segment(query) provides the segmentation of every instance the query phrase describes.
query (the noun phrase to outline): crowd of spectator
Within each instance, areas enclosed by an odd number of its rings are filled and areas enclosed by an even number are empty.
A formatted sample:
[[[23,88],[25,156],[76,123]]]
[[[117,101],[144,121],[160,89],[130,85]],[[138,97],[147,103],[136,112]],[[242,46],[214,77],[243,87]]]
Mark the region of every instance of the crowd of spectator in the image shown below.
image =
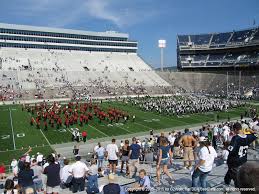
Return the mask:
[[[101,142],[94,147],[92,158],[90,162],[84,161],[78,153],[75,155],[74,162],[62,157],[58,154],[53,153],[46,157],[39,153],[35,156],[30,156],[31,148],[23,155],[18,160],[14,159],[11,164],[12,170],[12,176],[5,174],[5,168],[4,164],[0,164],[0,178],[5,180],[4,193],[8,194],[15,193],[23,194],[36,193],[62,193],[62,189],[68,189],[73,193],[80,191],[86,191],[89,193],[97,193],[102,192],[106,194],[133,193],[143,194],[150,193],[154,187],[161,187],[161,176],[168,175],[170,185],[175,185],[175,176],[168,170],[174,166],[174,160],[179,159],[184,162],[182,168],[190,170],[192,183],[193,192],[207,193],[203,189],[207,188],[207,178],[215,164],[228,164],[228,169],[224,181],[227,186],[233,179],[235,187],[246,186],[238,177],[241,173],[245,174],[259,164],[254,164],[250,167],[247,163],[247,150],[250,145],[252,149],[256,149],[256,147],[259,143],[256,138],[259,131],[259,120],[256,116],[251,120],[246,120],[243,118],[240,123],[235,123],[229,122],[212,125],[207,124],[202,126],[199,130],[193,130],[185,129],[184,133],[172,131],[168,134],[162,133],[159,135],[155,135],[153,130],[150,131],[149,137],[143,140],[133,137],[131,143],[129,140],[121,141],[119,146],[114,138],[109,145],[103,147]],[[150,177],[150,173],[143,169],[141,164],[151,160],[156,164],[156,182]],[[132,177],[137,179],[133,186],[124,188],[119,185],[118,177],[122,176],[133,181]],[[105,185],[100,185],[99,177],[107,177],[109,183]],[[243,149],[242,156],[240,156],[240,146]],[[242,165],[248,165],[247,169]],[[244,170],[239,172],[239,168]]]

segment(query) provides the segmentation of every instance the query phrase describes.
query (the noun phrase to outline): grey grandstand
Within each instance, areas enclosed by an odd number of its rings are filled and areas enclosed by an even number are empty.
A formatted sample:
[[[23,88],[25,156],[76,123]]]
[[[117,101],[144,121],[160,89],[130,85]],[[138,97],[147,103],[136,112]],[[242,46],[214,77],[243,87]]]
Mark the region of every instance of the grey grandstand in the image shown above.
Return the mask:
[[[37,97],[43,97],[47,98],[54,97],[69,97],[83,91],[87,91],[94,95],[145,93],[148,88],[166,87],[170,85],[158,76],[152,69],[137,53],[138,43],[130,40],[128,34],[118,33],[113,31],[101,32],[95,32],[38,27],[6,24],[0,24],[0,69],[1,89],[0,94],[1,98],[6,98],[10,100],[21,97],[26,98],[32,98],[31,93]]]

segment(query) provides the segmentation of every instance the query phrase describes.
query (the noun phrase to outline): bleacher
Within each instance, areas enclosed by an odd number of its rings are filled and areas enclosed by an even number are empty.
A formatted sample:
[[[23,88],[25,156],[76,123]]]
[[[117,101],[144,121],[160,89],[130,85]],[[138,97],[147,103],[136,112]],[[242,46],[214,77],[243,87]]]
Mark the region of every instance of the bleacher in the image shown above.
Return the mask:
[[[250,67],[258,67],[259,55],[258,51],[259,45],[259,27],[255,27],[255,28],[244,30],[230,32],[216,33],[205,34],[191,35],[178,35],[177,39],[178,57],[178,68],[182,70],[187,69],[201,69],[235,67],[241,67],[245,66]]]
[[[147,64],[135,53],[118,53],[98,52],[76,51],[36,49],[12,48],[0,48],[0,54],[1,62],[0,77],[2,85],[5,86],[9,85],[13,87],[28,91],[32,90],[45,88],[45,90],[56,88],[64,87],[69,84],[71,87],[96,86],[106,86],[114,88],[121,86],[127,86],[136,87],[140,86],[145,87],[157,87],[170,86],[167,82],[162,79],[153,71],[151,67]]]

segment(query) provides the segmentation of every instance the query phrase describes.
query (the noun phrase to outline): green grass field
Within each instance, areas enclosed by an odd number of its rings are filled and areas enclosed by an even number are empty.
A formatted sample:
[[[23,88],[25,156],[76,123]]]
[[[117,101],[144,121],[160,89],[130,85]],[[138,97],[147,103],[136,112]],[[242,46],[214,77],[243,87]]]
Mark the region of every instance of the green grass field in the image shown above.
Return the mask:
[[[71,129],[67,129],[63,128],[58,130],[49,128],[47,131],[36,129],[36,127],[30,125],[30,121],[31,115],[27,112],[22,110],[21,106],[17,105],[12,105],[8,106],[0,106],[0,161],[9,164],[12,158],[17,158],[26,151],[30,145],[33,149],[32,154],[36,154],[38,151],[44,154],[49,154],[52,150],[50,145],[55,144],[59,144],[71,141]],[[110,124],[106,121],[99,123],[96,117],[86,125],[82,127],[78,125],[73,125],[81,131],[85,129],[88,133],[88,139],[93,139],[105,137],[109,137],[133,133],[144,132],[152,129],[156,130],[161,129],[177,127],[201,123],[204,123],[215,120],[217,114],[219,114],[220,119],[235,118],[240,116],[240,113],[244,112],[247,108],[243,107],[230,110],[227,112],[212,112],[200,114],[185,115],[181,117],[163,115],[152,112],[144,112],[137,108],[122,102],[105,102],[100,105],[103,109],[107,109],[110,107],[114,107],[126,111],[131,115],[135,114],[136,118],[135,122],[129,121],[125,124],[121,122],[116,124],[117,123]]]

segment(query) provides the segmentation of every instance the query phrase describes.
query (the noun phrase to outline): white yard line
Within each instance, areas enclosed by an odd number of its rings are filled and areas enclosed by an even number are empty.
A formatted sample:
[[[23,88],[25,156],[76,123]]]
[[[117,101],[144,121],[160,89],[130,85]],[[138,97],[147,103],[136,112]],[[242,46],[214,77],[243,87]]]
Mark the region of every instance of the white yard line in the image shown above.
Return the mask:
[[[10,107],[9,109],[9,113],[11,126],[12,130],[13,144],[14,150],[16,150],[16,147],[14,133],[13,124],[11,112]]]
[[[116,125],[114,126],[122,129],[130,133],[134,133],[133,132],[126,129],[120,126],[116,126]]]
[[[141,124],[137,122],[133,122],[136,124],[149,129],[153,129],[145,125]]]
[[[89,125],[90,127],[96,130],[101,133],[107,137],[109,137],[109,135],[108,135],[94,127],[95,126]]]
[[[51,148],[51,145],[49,141],[45,135],[40,128],[40,131],[45,139]]]
[[[66,130],[68,130],[72,135],[73,133],[73,132],[71,128],[66,128]]]

